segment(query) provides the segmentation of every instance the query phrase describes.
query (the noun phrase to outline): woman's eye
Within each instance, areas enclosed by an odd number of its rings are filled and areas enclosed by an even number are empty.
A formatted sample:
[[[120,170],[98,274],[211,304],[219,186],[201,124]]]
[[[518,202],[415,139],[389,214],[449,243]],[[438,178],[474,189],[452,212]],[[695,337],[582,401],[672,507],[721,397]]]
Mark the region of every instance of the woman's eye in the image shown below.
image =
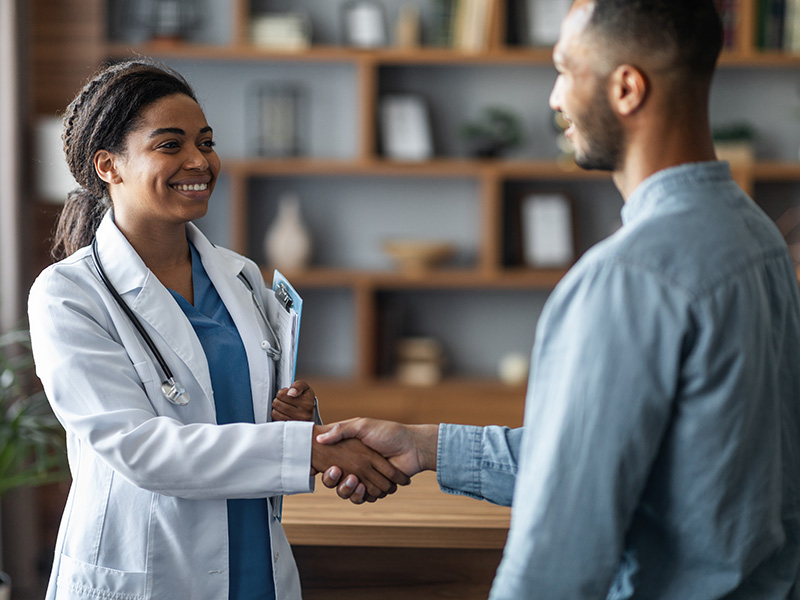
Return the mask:
[[[168,149],[175,149],[179,148],[179,144],[175,141],[169,141],[160,145],[159,148]]]
[[[216,142],[212,140],[208,140],[201,142],[201,146],[205,147],[210,149],[216,146]]]

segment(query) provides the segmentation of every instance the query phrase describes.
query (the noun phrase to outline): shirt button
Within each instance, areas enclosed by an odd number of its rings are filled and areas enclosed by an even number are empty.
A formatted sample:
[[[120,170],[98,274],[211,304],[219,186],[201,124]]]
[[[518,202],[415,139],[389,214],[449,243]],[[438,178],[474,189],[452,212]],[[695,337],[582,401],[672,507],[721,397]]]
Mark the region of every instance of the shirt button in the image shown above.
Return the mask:
[[[276,552],[274,554],[274,560],[277,564],[279,558],[279,554],[280,553]]]

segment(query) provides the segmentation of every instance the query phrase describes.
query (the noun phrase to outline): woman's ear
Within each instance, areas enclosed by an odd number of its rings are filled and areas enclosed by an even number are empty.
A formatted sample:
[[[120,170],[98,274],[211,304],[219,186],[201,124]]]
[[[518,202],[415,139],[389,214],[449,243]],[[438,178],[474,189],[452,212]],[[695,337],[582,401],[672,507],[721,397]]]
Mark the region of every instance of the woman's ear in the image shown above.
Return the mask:
[[[610,88],[609,92],[611,105],[620,116],[629,116],[636,112],[644,103],[648,90],[647,79],[639,69],[631,65],[624,64],[617,67],[612,73],[609,79]]]
[[[93,163],[97,174],[100,179],[109,184],[121,183],[122,179],[117,170],[115,163],[115,156],[106,150],[99,150],[94,154]]]

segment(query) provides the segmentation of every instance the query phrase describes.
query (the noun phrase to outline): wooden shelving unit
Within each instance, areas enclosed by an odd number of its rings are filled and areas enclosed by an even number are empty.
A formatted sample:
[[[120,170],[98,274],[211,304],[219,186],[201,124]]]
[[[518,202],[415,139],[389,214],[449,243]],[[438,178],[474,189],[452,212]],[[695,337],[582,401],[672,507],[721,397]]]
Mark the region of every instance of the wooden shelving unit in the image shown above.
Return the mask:
[[[480,222],[475,263],[462,268],[440,269],[423,276],[408,276],[400,272],[339,267],[316,267],[287,275],[303,291],[346,290],[354,303],[355,352],[353,373],[343,380],[333,380],[299,368],[301,373],[315,385],[327,406],[348,407],[349,413],[336,407],[327,418],[348,416],[358,413],[421,420],[421,413],[387,414],[385,398],[395,395],[430,396],[440,409],[426,415],[443,419],[460,419],[463,403],[486,398],[487,391],[501,385],[494,380],[489,387],[449,383],[463,381],[467,373],[456,373],[444,383],[429,390],[407,390],[378,371],[377,324],[381,310],[378,295],[395,292],[449,292],[551,290],[566,270],[540,270],[508,265],[503,253],[506,186],[522,182],[569,182],[592,186],[610,180],[607,174],[582,171],[572,164],[551,160],[478,160],[445,155],[422,163],[402,163],[386,160],[378,151],[377,110],[381,92],[381,74],[385,69],[426,67],[469,68],[488,66],[551,66],[551,47],[517,47],[506,43],[505,18],[508,0],[499,1],[488,48],[473,54],[446,48],[421,47],[411,49],[383,48],[367,50],[355,49],[326,42],[298,52],[269,50],[249,44],[250,0],[231,0],[232,22],[227,44],[127,44],[105,38],[101,54],[114,60],[136,54],[164,59],[214,63],[277,64],[346,65],[353,69],[358,127],[355,157],[340,160],[314,157],[273,159],[250,157],[223,160],[223,170],[229,179],[231,244],[234,250],[249,254],[253,247],[250,225],[256,200],[251,192],[252,183],[277,177],[304,180],[319,178],[334,182],[341,178],[380,178],[408,180],[453,179],[474,181]],[[734,47],[724,52],[721,68],[767,69],[800,67],[800,56],[759,51],[755,44],[756,0],[740,0]],[[768,162],[734,165],[735,178],[749,192],[759,183],[800,182],[800,162]],[[473,422],[500,421],[490,402],[486,402],[486,413],[473,413]],[[96,27],[108,23],[108,13],[116,0],[96,10]],[[521,406],[523,389],[502,390]],[[264,265],[265,277],[271,278],[271,267]],[[516,420],[507,424],[520,424],[521,409]],[[362,398],[363,404],[353,403],[352,398]]]

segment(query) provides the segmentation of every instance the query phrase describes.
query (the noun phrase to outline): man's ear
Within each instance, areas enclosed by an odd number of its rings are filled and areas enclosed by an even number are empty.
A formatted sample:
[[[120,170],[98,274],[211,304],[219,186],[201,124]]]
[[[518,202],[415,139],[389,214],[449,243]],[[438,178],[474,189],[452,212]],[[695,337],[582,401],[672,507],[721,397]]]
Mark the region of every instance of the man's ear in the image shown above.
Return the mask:
[[[622,64],[614,70],[609,78],[609,87],[610,101],[612,106],[620,116],[629,116],[636,112],[644,103],[648,90],[647,79],[639,69],[631,65]]]
[[[117,170],[115,164],[115,156],[106,150],[100,150],[95,153],[93,160],[94,167],[100,179],[107,183],[120,183],[122,179]]]

